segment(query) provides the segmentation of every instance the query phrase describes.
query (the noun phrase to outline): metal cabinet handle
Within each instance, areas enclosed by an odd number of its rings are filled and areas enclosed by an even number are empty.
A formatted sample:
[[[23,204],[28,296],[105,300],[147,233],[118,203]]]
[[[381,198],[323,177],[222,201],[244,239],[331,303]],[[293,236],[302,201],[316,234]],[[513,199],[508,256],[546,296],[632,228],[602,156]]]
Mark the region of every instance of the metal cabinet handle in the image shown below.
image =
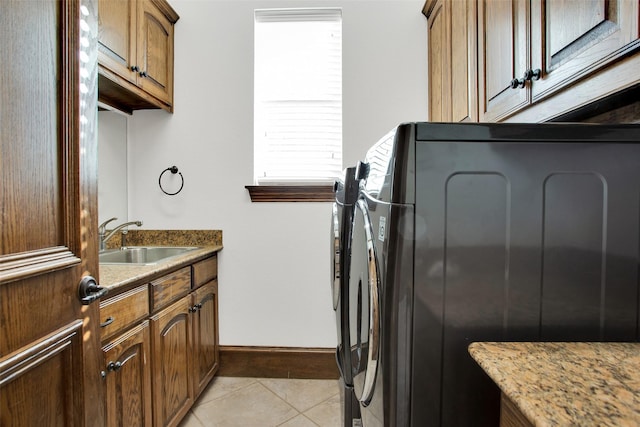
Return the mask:
[[[110,316],[105,320],[105,322],[100,323],[100,327],[103,328],[109,325],[115,321],[114,317]]]
[[[188,310],[190,313],[194,313],[201,309],[202,308],[202,304],[200,303],[198,303],[189,308]]]
[[[540,68],[534,70],[530,69],[526,70],[523,77],[526,80],[530,80],[528,81],[535,80],[539,80],[542,73]]]
[[[108,289],[98,286],[97,281],[91,276],[85,276],[80,281],[78,294],[81,302],[84,305],[88,305],[104,296],[108,293]]]
[[[117,371],[122,368],[122,363],[118,361],[116,362],[109,362],[107,366],[107,370],[112,372]]]
[[[534,70],[532,69],[527,69],[524,73],[523,77],[519,79],[515,78],[510,82],[510,87],[513,89],[524,88],[527,81],[531,81],[538,80],[541,78],[542,73],[541,69],[538,68]]]
[[[146,71],[140,71],[139,74],[142,77],[148,77],[148,75]]]
[[[526,81],[524,78],[516,79],[515,77],[510,83],[510,87],[513,89],[524,88]]]
[[[140,71],[138,66],[136,65],[134,65],[130,67],[131,71],[135,72],[139,72]]]

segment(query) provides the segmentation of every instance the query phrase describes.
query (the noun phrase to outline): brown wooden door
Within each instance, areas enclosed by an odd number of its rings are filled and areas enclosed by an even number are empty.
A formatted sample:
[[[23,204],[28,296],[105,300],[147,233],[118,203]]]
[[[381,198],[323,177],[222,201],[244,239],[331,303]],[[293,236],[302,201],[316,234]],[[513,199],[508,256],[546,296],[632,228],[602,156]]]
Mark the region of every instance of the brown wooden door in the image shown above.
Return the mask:
[[[481,122],[496,121],[530,104],[530,92],[528,88],[528,84],[521,88],[511,88],[511,81],[522,77],[529,66],[529,31],[530,9],[529,0],[478,0],[478,75],[479,97],[479,118]]]
[[[173,94],[173,40],[174,36],[172,23],[168,19],[155,4],[148,0],[139,1],[138,21],[138,63],[142,74],[138,80],[138,85],[150,94],[171,105]]]
[[[137,64],[136,47],[136,25],[138,0],[99,0],[99,39],[98,48],[99,62],[121,77],[135,84],[138,76],[136,69]]]
[[[217,317],[218,304],[217,291],[217,280],[214,280],[197,289],[193,294],[193,306],[195,309],[193,313],[194,323],[193,347],[194,365],[194,398],[197,398],[218,370],[219,364],[218,332]]]
[[[532,49],[532,69],[542,69],[542,78],[531,83],[533,101],[543,98],[575,81],[586,77],[626,53],[625,47],[639,37],[638,18],[638,0],[586,0],[578,1],[532,0],[531,15]]]
[[[192,333],[192,315],[191,295],[188,295],[151,317],[153,373],[152,381],[154,410],[154,426],[175,426],[190,408],[193,402],[193,387],[191,383],[192,367],[191,351]]]
[[[97,147],[95,139],[96,101],[95,79],[96,71],[96,4],[90,0],[47,0],[37,1],[5,0],[0,3],[0,149],[0,426],[98,426],[104,424],[104,395],[101,375],[98,302],[83,306],[78,295],[78,285],[84,276],[98,276],[97,237]]]
[[[150,341],[149,322],[145,321],[130,331],[118,337],[103,348],[104,354],[105,377],[107,393],[106,403],[107,407],[107,427],[114,427],[152,427],[152,402],[150,356]]]

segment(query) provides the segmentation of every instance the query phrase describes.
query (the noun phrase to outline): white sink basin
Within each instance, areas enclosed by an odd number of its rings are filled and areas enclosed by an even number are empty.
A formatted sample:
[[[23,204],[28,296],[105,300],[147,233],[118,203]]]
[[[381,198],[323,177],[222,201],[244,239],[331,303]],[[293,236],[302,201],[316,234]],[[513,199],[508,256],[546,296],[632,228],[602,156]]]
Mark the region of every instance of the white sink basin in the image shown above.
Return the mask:
[[[160,262],[199,248],[197,247],[161,247],[149,246],[147,247],[127,247],[119,249],[105,251],[99,254],[99,262],[102,264],[117,264],[140,265],[156,264]]]

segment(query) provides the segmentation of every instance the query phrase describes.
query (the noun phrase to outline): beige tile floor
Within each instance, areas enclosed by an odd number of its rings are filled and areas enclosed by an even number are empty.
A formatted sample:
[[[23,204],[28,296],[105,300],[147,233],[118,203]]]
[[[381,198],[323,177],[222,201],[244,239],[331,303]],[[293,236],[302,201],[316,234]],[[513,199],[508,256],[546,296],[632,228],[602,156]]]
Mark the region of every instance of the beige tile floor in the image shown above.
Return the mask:
[[[179,427],[267,427],[271,426],[294,427],[341,427],[339,384],[338,380],[277,379],[269,378],[253,378],[215,377],[184,419]]]

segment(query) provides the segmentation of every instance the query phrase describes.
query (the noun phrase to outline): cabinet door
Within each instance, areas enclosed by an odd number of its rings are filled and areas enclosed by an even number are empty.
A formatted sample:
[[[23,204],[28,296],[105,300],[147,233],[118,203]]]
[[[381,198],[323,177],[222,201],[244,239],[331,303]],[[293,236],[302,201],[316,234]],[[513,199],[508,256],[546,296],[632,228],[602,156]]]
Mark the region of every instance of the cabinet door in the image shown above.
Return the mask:
[[[450,4],[451,28],[451,108],[452,122],[466,121],[478,122],[477,111],[477,46],[477,0],[471,0],[460,1],[454,0],[447,0]]]
[[[638,38],[638,0],[586,0],[578,1],[532,0],[532,51],[532,67],[542,69],[542,79],[532,82],[531,88],[534,102],[577,80],[585,77],[624,54],[627,45]]]
[[[173,94],[173,67],[174,53],[173,49],[174,41],[173,25],[165,15],[150,0],[142,0],[140,4],[138,17],[139,21],[137,62],[140,68],[138,85],[150,94],[171,105]]]
[[[150,345],[149,322],[145,321],[107,345],[103,347],[106,377],[105,377],[107,393],[106,403],[107,407],[107,426],[111,427],[126,426],[152,427],[152,417],[150,353]]]
[[[437,0],[433,6],[427,6],[432,8],[428,15],[428,60],[429,74],[428,78],[429,96],[429,120],[433,122],[451,122],[451,81],[450,40],[450,31],[449,4],[445,4],[445,0]]]
[[[154,426],[175,426],[183,416],[187,413],[193,402],[191,378],[192,368],[191,349],[192,336],[191,309],[191,295],[188,295],[151,317],[152,323],[152,342],[153,374],[152,379],[154,411]]]
[[[527,87],[511,89],[511,81],[516,78],[521,78],[529,67],[528,51],[529,47],[529,18],[530,11],[529,0],[479,0],[478,5],[478,15],[479,115],[480,121],[496,121],[530,104],[530,92]]]
[[[98,0],[99,30],[98,57],[100,64],[132,83],[136,83],[137,73],[133,71],[136,65],[136,35],[137,1],[133,0]]]
[[[218,306],[217,289],[217,281],[215,280],[206,284],[193,293],[193,304],[194,310],[193,314],[194,324],[193,354],[194,356],[194,399],[198,396],[213,377],[219,366],[218,330],[217,317]]]

